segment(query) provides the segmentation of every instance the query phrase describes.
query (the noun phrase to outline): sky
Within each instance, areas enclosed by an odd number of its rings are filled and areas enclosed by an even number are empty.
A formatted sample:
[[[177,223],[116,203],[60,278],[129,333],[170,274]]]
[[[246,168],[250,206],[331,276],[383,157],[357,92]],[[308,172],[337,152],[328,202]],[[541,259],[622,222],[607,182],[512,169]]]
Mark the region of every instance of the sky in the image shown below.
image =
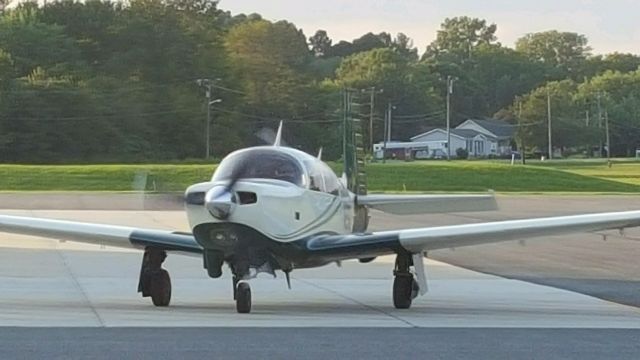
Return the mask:
[[[340,40],[350,41],[368,32],[378,33],[384,31],[394,34],[402,32],[411,37],[421,53],[434,38],[443,20],[448,17],[463,16],[477,17],[496,24],[498,41],[512,48],[518,38],[528,33],[550,30],[569,31],[586,35],[594,54],[619,52],[640,54],[640,0],[483,0],[338,0],[220,0],[219,7],[234,13],[258,13],[268,20],[288,20],[303,30],[307,38],[320,29],[324,29],[336,44]]]

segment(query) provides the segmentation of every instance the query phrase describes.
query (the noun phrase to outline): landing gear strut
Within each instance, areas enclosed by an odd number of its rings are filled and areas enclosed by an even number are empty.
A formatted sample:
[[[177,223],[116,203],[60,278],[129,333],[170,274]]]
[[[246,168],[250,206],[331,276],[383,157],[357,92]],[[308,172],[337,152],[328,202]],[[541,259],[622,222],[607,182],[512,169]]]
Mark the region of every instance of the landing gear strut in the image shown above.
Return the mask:
[[[161,267],[167,255],[165,250],[148,247],[145,251],[143,258],[139,280],[138,288],[138,292],[142,293],[142,297],[151,297],[153,304],[159,307],[165,307],[169,305],[171,297],[171,282],[169,274],[166,270]]]
[[[412,301],[418,294],[418,285],[414,278],[413,274],[409,271],[412,264],[411,256],[407,254],[398,254],[396,258],[394,273],[393,294],[393,302],[396,309],[406,309],[410,308]]]

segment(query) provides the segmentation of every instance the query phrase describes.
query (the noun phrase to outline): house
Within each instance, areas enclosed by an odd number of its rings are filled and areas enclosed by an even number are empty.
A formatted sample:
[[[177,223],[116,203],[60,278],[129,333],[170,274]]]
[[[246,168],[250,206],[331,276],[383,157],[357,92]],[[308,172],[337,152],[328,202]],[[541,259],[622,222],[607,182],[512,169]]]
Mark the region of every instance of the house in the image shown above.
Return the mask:
[[[487,120],[469,119],[451,130],[451,157],[457,157],[457,149],[466,149],[470,157],[507,156],[511,155],[515,126],[498,120]],[[447,156],[447,130],[440,128],[436,128],[410,138],[410,142],[388,142],[386,148],[386,156],[401,159],[409,157],[414,158],[441,158]],[[374,153],[377,158],[382,158],[384,143],[374,144]]]
[[[497,120],[483,120],[469,119],[456,127],[456,129],[472,130],[484,135],[489,139],[489,147],[485,148],[490,150],[484,154],[486,155],[509,156],[513,150],[515,131],[516,133],[516,125],[510,124]]]

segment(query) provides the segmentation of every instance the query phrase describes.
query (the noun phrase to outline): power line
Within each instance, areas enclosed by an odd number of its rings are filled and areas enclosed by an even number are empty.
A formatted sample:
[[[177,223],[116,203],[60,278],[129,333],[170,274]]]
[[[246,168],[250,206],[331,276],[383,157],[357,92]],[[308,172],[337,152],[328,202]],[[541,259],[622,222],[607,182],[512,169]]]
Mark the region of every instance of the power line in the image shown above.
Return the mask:
[[[225,91],[243,95],[247,95],[247,93],[243,91],[239,90],[233,89],[219,85],[212,85],[212,87]]]
[[[440,110],[430,113],[421,114],[403,115],[398,115],[394,116],[395,118],[402,119],[418,118],[422,118],[431,117],[437,115],[441,115],[445,113],[445,110]]]
[[[293,117],[289,120],[286,120],[287,117],[283,116],[284,117],[267,117],[258,115],[248,114],[237,111],[224,109],[219,107],[216,107],[212,110],[232,114],[239,115],[245,117],[259,120],[270,121],[280,121],[284,119],[288,122],[298,122],[303,123],[312,122],[315,120],[305,120],[305,116],[299,117]],[[306,117],[310,117],[308,114]],[[340,120],[335,120],[338,121]]]
[[[99,119],[121,118],[128,117],[142,117],[151,116],[172,114],[181,113],[192,113],[194,112],[192,108],[186,109],[177,109],[173,110],[152,112],[140,113],[114,114],[88,115],[84,116],[64,117],[57,117],[35,116],[17,116],[19,117],[8,116],[9,119],[28,120],[62,121],[86,120]]]

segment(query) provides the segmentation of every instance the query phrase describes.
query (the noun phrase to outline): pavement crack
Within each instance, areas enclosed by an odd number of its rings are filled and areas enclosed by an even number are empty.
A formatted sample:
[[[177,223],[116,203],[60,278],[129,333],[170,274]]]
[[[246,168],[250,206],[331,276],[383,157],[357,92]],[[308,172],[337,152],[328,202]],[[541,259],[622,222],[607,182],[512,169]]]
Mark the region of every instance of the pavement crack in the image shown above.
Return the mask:
[[[406,320],[375,306],[369,305],[349,296],[343,294],[339,292],[329,288],[314,283],[309,281],[297,278],[292,278],[294,279],[308,285],[316,288],[322,290],[329,292],[342,298],[353,302],[363,307],[373,311],[378,312],[382,314],[392,318],[409,326],[414,328],[418,328],[419,326],[410,322],[411,321]]]
[[[88,295],[82,286],[69,265],[67,259],[59,248],[57,242],[55,249],[63,264],[66,271],[72,280],[73,283],[77,290],[82,296],[89,307],[91,311],[94,315],[100,327],[106,327],[104,320],[93,305],[88,296]]]

